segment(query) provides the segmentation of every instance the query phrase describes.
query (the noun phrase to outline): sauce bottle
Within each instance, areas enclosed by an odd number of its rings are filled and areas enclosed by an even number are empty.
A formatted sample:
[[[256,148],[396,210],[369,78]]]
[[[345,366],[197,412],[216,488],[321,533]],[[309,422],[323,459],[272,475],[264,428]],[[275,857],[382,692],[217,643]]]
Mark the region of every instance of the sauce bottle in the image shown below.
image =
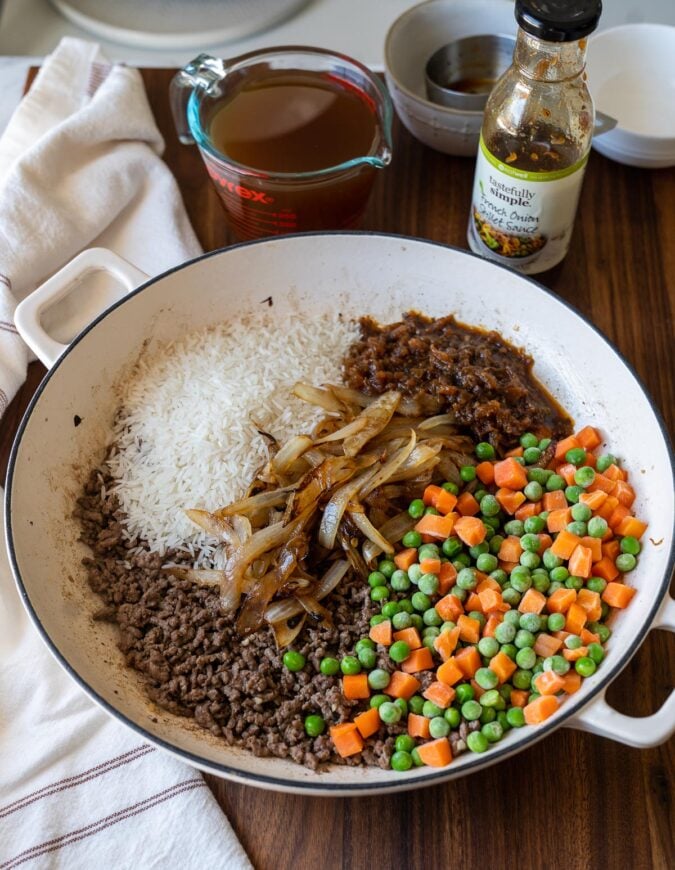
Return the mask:
[[[593,132],[594,110],[585,75],[586,38],[596,27],[602,10],[601,0],[517,0],[515,12],[519,27],[512,65],[496,83],[486,105],[479,146],[468,231],[468,243],[473,252],[530,275],[556,266],[567,253]]]

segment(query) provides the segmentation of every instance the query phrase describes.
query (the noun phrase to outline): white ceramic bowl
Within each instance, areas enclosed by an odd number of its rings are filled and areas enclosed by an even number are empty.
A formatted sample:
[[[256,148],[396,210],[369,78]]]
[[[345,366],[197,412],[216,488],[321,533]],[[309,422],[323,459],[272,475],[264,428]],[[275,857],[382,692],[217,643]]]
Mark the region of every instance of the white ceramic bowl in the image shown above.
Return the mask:
[[[597,109],[617,119],[619,124],[612,130],[594,139],[593,144],[598,151],[608,157],[630,165],[654,168],[675,165],[675,67],[672,62],[675,55],[675,27],[656,24],[630,24],[603,31],[590,39],[587,66],[590,88]]]
[[[675,606],[666,591],[675,556],[673,545],[674,494],[672,460],[660,417],[629,366],[595,328],[559,298],[530,279],[457,249],[406,237],[339,233],[291,236],[239,245],[206,255],[151,280],[107,251],[86,251],[21,305],[15,318],[21,333],[50,369],[23,419],[12,451],[6,491],[6,522],[10,560],[21,594],[35,625],[62,666],[98,704],[147,740],[197,767],[238,781],[272,789],[328,795],[374,793],[420,787],[469,773],[532,745],[563,724],[604,734],[635,746],[652,745],[665,739],[675,727],[675,693],[655,715],[637,720],[614,712],[603,699],[608,685],[634,653],[653,624],[675,627]],[[638,589],[629,608],[616,619],[603,666],[541,726],[514,729],[484,755],[463,754],[445,769],[419,768],[404,774],[372,768],[336,767],[317,774],[286,760],[259,758],[227,746],[189,720],[173,716],[148,702],[139,675],[124,666],[114,627],[90,618],[100,603],[86,585],[80,560],[85,553],[71,509],[88,469],[101,460],[116,408],[115,382],[131,369],[139,354],[189,331],[235,317],[261,315],[261,302],[272,294],[276,311],[300,305],[308,314],[336,309],[351,317],[369,313],[386,322],[413,307],[436,317],[454,312],[462,321],[495,330],[533,355],[536,375],[578,422],[598,425],[610,438],[609,446],[633,469],[637,490],[636,512],[651,524],[639,562],[629,581]],[[147,281],[98,318],[66,348],[47,338],[40,324],[42,312],[94,270],[108,270],[129,289]]]
[[[438,49],[459,38],[487,34],[514,36],[516,32],[513,3],[508,0],[430,0],[406,11],[391,26],[386,36],[384,53],[386,81],[394,104],[401,121],[414,136],[425,144],[441,152],[462,156],[476,156],[483,115],[483,111],[463,111],[438,105],[427,98],[425,72],[427,62]]]

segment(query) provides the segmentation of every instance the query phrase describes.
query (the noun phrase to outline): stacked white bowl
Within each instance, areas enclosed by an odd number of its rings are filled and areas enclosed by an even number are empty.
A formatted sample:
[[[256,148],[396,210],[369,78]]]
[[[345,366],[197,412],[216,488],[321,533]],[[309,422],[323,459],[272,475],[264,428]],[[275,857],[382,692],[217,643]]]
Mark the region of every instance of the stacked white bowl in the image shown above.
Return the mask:
[[[587,68],[590,88],[596,109],[618,119],[616,128],[593,138],[593,147],[601,154],[620,163],[645,168],[661,168],[675,165],[675,27],[656,24],[630,24],[600,32],[590,39]]]

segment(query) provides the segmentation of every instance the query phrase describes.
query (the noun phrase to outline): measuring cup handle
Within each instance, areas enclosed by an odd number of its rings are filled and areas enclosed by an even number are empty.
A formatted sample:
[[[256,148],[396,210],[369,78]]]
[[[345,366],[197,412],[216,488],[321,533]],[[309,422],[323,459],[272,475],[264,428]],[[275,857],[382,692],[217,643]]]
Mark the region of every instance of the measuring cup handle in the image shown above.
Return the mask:
[[[170,86],[170,103],[177,135],[182,144],[194,144],[195,140],[192,131],[188,114],[188,104],[195,89],[200,88],[206,92],[216,90],[226,73],[226,65],[224,61],[213,57],[207,54],[200,54],[174,76]]]
[[[175,127],[179,140],[183,144],[195,144],[191,133],[187,118],[187,106],[194,84],[191,77],[182,69],[173,78],[170,84],[170,103]]]

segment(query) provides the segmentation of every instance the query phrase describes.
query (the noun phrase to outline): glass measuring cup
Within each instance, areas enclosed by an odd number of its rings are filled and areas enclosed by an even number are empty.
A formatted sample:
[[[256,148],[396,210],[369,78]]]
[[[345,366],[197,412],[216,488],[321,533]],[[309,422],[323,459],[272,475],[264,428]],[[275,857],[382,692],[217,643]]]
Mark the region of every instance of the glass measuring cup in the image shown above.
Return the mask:
[[[391,136],[392,106],[384,84],[362,64],[345,56],[321,49],[301,47],[280,47],[249,53],[230,60],[221,60],[202,53],[173,78],[170,94],[174,120],[180,141],[185,144],[197,144],[209,174],[221,198],[232,229],[242,240],[297,231],[350,228],[357,224],[365,208],[377,170],[385,167],[391,160]],[[366,153],[318,168],[314,166],[307,171],[281,171],[250,165],[234,158],[214,142],[213,125],[215,116],[246,89],[264,84],[267,77],[287,75],[301,76],[303,82],[315,82],[315,87],[358,98],[361,111],[365,105],[372,122],[373,136]],[[344,130],[335,128],[334,137],[340,137]],[[283,102],[274,109],[283,112]]]

